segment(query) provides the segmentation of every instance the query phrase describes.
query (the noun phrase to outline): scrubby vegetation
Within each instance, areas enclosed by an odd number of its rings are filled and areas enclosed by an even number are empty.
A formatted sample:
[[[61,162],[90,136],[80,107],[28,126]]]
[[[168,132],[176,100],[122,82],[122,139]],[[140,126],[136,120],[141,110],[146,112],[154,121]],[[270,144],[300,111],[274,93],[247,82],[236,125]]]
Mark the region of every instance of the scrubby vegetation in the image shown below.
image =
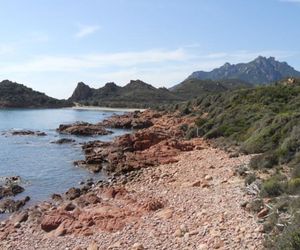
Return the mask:
[[[292,86],[285,86],[281,84],[275,85],[235,91],[206,97],[198,100],[195,109],[199,114],[199,118],[196,123],[199,128],[201,134],[207,138],[211,138],[226,137],[239,143],[242,152],[247,153],[263,153],[252,161],[252,166],[257,169],[264,168],[270,168],[278,164],[288,164],[297,167],[298,155],[300,148],[300,85],[296,84]]]
[[[43,93],[38,92],[26,87],[26,86],[6,80],[1,82],[0,83],[0,108],[54,108],[71,106],[73,103],[63,100],[58,100],[54,98],[47,96]]]
[[[203,96],[214,93],[219,93],[238,88],[252,87],[252,85],[243,82],[239,80],[223,80],[219,81],[203,80],[205,81],[189,79],[170,89],[164,88],[156,88],[151,85],[139,80],[132,81],[123,87],[119,86],[114,83],[108,83],[103,87],[96,89],[92,88],[80,81],[69,100],[83,105],[90,106],[120,107],[139,108],[150,108],[161,109],[161,106],[168,105],[172,105],[186,101],[196,97]],[[192,113],[187,106],[186,108],[180,111],[184,114]]]
[[[182,98],[186,100],[187,100],[201,96],[205,96],[209,94],[220,93],[230,90],[242,88],[249,88],[254,86],[241,80],[234,79],[226,80],[219,80],[215,81],[211,80],[207,80],[191,79],[190,78],[171,88],[172,93],[173,93]]]
[[[284,81],[268,86],[263,86],[250,89],[242,89],[199,98],[191,104],[185,104],[176,108],[183,111],[187,106],[193,115],[198,115],[195,125],[200,135],[208,138],[238,145],[241,152],[248,154],[257,154],[250,163],[252,174],[245,176],[245,184],[249,185],[257,179],[256,173],[265,173],[261,186],[260,196],[270,198],[273,211],[264,223],[264,231],[269,234],[266,240],[266,246],[272,249],[300,249],[300,215],[300,140],[300,80]]]

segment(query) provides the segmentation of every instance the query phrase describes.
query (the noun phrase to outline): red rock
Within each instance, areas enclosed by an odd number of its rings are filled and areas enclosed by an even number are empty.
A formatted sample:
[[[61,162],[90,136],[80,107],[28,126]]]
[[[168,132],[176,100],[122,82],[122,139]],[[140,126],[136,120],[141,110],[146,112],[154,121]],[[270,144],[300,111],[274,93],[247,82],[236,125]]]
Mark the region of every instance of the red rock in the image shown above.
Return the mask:
[[[109,171],[122,173],[135,170],[142,168],[154,166],[161,164],[167,164],[177,162],[177,157],[181,152],[194,150],[195,146],[203,144],[202,140],[196,139],[193,141],[184,141],[184,134],[180,127],[184,123],[193,123],[195,118],[184,119],[166,115],[164,116],[158,113],[151,111],[145,111],[145,112],[132,115],[127,114],[124,116],[114,116],[111,124],[109,119],[101,124],[106,126],[117,123],[124,119],[136,119],[145,120],[150,119],[154,125],[142,130],[140,130],[132,134],[128,134],[115,138],[113,142],[107,142],[95,141],[87,143],[83,147],[86,157],[85,161],[81,161],[79,165],[93,170],[96,166],[97,171],[101,170],[104,166]],[[127,124],[127,122],[122,122],[122,124]]]
[[[49,232],[59,227],[62,222],[66,220],[73,220],[74,218],[68,213],[58,213],[56,212],[55,214],[47,215],[44,216],[41,223],[41,227],[44,231]]]

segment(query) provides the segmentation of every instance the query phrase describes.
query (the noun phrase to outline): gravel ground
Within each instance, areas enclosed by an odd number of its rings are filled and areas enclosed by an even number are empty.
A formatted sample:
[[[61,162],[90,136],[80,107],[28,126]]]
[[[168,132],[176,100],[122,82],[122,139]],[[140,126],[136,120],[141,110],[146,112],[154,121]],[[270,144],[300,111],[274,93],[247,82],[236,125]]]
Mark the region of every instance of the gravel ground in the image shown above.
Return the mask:
[[[136,195],[137,199],[148,197],[163,200],[164,208],[147,214],[138,220],[128,224],[118,232],[112,233],[100,231],[90,236],[80,236],[68,235],[60,237],[52,237],[46,234],[35,225],[30,227],[25,223],[4,241],[0,242],[0,249],[10,249],[14,250],[23,249],[29,250],[34,249],[86,249],[90,250],[107,249],[190,249],[262,249],[263,234],[260,232],[256,217],[242,209],[240,204],[250,199],[243,190],[244,183],[240,177],[234,175],[236,166],[249,163],[250,156],[241,156],[230,159],[228,153],[205,145],[202,149],[180,154],[178,163],[165,165],[143,170],[142,174],[134,181],[125,184],[125,188]]]

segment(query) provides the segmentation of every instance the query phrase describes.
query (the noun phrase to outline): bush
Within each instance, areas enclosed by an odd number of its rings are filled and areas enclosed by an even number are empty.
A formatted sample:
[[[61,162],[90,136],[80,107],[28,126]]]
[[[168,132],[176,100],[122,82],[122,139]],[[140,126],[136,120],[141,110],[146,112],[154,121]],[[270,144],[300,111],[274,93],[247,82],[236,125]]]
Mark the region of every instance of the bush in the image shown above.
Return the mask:
[[[186,132],[189,128],[188,124],[183,124],[180,126],[180,130],[183,130],[181,131]]]
[[[191,113],[191,110],[187,107],[185,107],[182,111],[181,109],[181,113],[180,111],[181,115],[185,116],[183,115],[187,115]]]
[[[275,245],[276,249],[285,250],[299,250],[300,248],[300,230],[298,227],[294,226],[291,226],[283,232],[281,236],[279,236],[277,240]]]
[[[208,120],[204,118],[200,117],[198,118],[197,118],[195,122],[196,126],[200,128],[201,127],[206,123],[208,122]]]
[[[250,173],[252,174],[247,175],[245,179],[245,184],[246,186],[251,184],[252,183],[256,180],[256,175],[254,173]]]
[[[278,160],[276,155],[271,152],[267,152],[269,153],[263,153],[265,154],[258,155],[254,157],[250,160],[250,167],[253,169],[266,169],[271,168],[275,165],[278,164]]]
[[[197,137],[197,128],[193,127],[189,127],[189,128],[186,133],[186,138],[189,140],[193,138]]]
[[[271,177],[271,178],[267,180],[263,183],[262,188],[261,194],[264,196],[269,196],[274,197],[278,196],[282,194],[284,190],[283,185],[280,179],[276,177]]]
[[[300,189],[300,178],[295,178],[288,181],[288,192],[291,194],[299,193]]]

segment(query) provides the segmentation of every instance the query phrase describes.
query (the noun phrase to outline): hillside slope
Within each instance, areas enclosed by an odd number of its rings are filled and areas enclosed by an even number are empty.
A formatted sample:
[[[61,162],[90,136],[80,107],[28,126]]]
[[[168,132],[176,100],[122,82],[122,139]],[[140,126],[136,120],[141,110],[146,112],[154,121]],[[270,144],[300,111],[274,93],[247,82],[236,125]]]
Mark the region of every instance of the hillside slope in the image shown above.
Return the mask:
[[[43,93],[35,91],[21,84],[16,83],[8,80],[3,80],[5,81],[0,82],[0,108],[55,108],[71,106],[72,105],[70,102],[63,100],[59,100],[48,96]]]
[[[173,93],[177,95],[186,100],[199,97],[210,94],[225,92],[225,91],[237,89],[242,88],[246,88],[253,87],[253,85],[240,80],[222,80],[216,81],[210,80],[188,79],[170,89]]]
[[[300,249],[300,218],[299,214],[300,210],[300,96],[300,79],[293,79],[289,78],[272,85],[232,91],[200,98],[187,106],[193,114],[198,116],[194,129],[199,135],[216,141],[218,145],[226,149],[238,146],[241,153],[250,154],[258,154],[250,161],[250,167],[242,165],[238,172],[245,177],[245,183],[249,189],[254,188],[260,192],[255,202],[260,202],[257,213],[264,208],[265,215],[260,219],[263,224],[262,231],[267,235],[265,245],[269,249]],[[268,200],[263,200],[259,198],[267,196]],[[196,132],[192,133],[190,128],[190,135],[195,136]]]

